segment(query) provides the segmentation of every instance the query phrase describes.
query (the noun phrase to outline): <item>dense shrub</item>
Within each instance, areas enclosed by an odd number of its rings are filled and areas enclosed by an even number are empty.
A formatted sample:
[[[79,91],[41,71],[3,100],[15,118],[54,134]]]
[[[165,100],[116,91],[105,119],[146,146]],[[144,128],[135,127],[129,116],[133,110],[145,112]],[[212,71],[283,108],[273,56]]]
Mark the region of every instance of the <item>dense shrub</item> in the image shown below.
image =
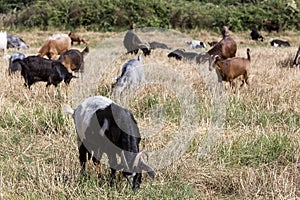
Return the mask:
[[[149,1],[143,0],[139,1],[131,0],[126,1],[118,0],[48,0],[29,0],[20,2],[8,0],[0,0],[1,4],[0,13],[10,14],[10,17],[1,17],[2,24],[7,27],[19,27],[28,28],[37,27],[43,29],[47,29],[51,27],[66,29],[73,29],[82,27],[88,30],[101,31],[111,31],[128,29],[132,26],[139,27],[158,27],[180,29],[188,30],[193,29],[201,29],[218,30],[224,24],[228,25],[232,31],[245,31],[253,28],[262,29],[262,21],[267,20],[277,22],[282,25],[283,30],[292,29],[300,30],[300,12],[299,14],[300,3],[293,0],[286,1],[276,0],[269,0],[265,1],[259,0],[225,0],[220,3],[220,1],[212,0],[191,1],[167,0],[162,1],[158,0]]]

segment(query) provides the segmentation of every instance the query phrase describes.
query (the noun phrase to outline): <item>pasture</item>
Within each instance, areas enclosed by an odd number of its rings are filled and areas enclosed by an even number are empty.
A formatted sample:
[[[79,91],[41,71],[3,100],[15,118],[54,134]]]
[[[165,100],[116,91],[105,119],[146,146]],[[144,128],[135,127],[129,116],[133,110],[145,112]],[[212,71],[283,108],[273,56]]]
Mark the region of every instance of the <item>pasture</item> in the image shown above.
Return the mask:
[[[283,32],[279,38],[290,41],[291,47],[274,48],[268,43],[269,39],[279,37],[277,33],[268,34],[263,32],[266,42],[258,42],[250,40],[249,33],[231,33],[232,38],[238,43],[237,56],[246,57],[246,49],[251,48],[251,85],[235,91],[229,90],[228,83],[223,83],[225,87],[221,96],[213,97],[213,92],[207,87],[210,75],[216,72],[209,72],[206,65],[196,66],[188,62],[166,58],[169,50],[158,49],[153,51],[149,57],[143,57],[143,61],[147,83],[138,87],[134,93],[121,100],[111,95],[110,85],[119,74],[123,63],[130,58],[138,58],[134,55],[121,55],[126,51],[121,41],[124,34],[91,32],[81,31],[82,35],[89,44],[90,52],[87,57],[84,72],[67,87],[63,82],[56,89],[52,86],[46,90],[45,81],[34,84],[30,90],[24,87],[24,80],[18,73],[13,76],[8,76],[8,60],[0,58],[0,198],[7,199],[175,199],[298,199],[300,195],[300,93],[299,67],[290,69],[289,65],[297,51],[300,41],[299,32]],[[143,138],[141,148],[151,152],[149,162],[150,166],[156,165],[156,177],[153,181],[144,173],[140,190],[134,193],[123,176],[119,172],[115,188],[108,184],[109,168],[104,164],[96,166],[90,161],[87,165],[87,177],[78,176],[80,170],[76,136],[73,119],[61,112],[63,104],[70,104],[74,109],[86,97],[93,95],[104,95],[129,108],[136,117]],[[220,40],[222,35],[205,31],[182,34],[175,31],[169,34],[152,32],[148,34],[140,32],[142,41],[159,40],[174,48],[189,48],[185,43],[188,39],[199,39],[205,42]],[[29,32],[15,33],[26,41],[31,49],[21,51],[28,55],[36,54],[43,43],[54,32],[33,30]],[[72,47],[81,50],[86,46],[82,45]],[[12,54],[15,50],[9,49],[6,54]],[[208,134],[216,127],[215,134]]]

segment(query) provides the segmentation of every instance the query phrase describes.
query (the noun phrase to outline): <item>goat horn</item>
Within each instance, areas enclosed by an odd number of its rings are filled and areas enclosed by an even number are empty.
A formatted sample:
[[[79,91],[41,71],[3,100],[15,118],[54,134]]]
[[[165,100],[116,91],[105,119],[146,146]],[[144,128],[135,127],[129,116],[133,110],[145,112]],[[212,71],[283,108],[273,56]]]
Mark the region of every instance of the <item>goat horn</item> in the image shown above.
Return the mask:
[[[155,175],[155,173],[153,169],[154,168],[152,168],[144,162],[143,158],[141,158],[141,168],[145,170],[152,179],[154,179]]]
[[[126,170],[129,170],[129,168],[126,158],[124,154],[124,152],[122,149],[121,154],[121,164],[122,162],[125,166]]]
[[[136,166],[136,169],[138,167],[138,163],[140,160],[142,155],[145,154],[146,154],[146,155],[148,159],[148,153],[147,155],[146,151],[142,150],[144,151],[140,151],[139,154],[138,152],[135,158],[132,166],[134,168],[132,168],[133,170]]]

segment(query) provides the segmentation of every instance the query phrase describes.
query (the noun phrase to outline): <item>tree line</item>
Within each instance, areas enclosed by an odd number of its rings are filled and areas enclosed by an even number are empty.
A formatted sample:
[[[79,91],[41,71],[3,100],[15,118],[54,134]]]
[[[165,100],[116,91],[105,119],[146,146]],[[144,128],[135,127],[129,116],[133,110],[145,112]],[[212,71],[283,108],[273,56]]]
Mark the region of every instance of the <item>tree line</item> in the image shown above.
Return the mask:
[[[263,21],[266,20],[280,24],[283,30],[300,30],[300,2],[292,0],[283,1],[279,0],[198,0],[142,0],[138,1],[134,0],[62,0],[26,0],[21,2],[17,0],[0,0],[0,25],[9,28],[16,28],[23,29],[38,28],[45,30],[52,28],[69,29],[83,28],[93,31],[116,31],[129,29],[131,27],[157,27],[178,29],[182,30],[203,29],[218,31],[220,27],[226,24],[233,31],[244,31],[255,28],[259,30],[263,29]]]

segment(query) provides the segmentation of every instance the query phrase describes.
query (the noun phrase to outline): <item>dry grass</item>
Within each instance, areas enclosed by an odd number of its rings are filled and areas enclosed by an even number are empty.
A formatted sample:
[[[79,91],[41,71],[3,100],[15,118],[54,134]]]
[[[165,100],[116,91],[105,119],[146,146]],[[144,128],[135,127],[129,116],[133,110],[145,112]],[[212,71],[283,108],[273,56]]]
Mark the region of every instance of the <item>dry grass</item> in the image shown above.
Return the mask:
[[[1,146],[0,155],[0,198],[7,199],[80,199],[84,198],[113,199],[175,199],[300,199],[300,183],[299,146],[300,136],[299,69],[287,66],[298,47],[299,33],[285,32],[280,38],[290,40],[291,48],[272,48],[267,42],[261,43],[249,40],[248,33],[237,33],[232,35],[238,42],[238,56],[246,57],[246,48],[251,48],[252,65],[251,87],[244,87],[235,93],[227,88],[223,109],[227,109],[225,118],[220,127],[219,135],[214,135],[218,140],[211,150],[203,157],[199,157],[199,148],[204,146],[208,134],[214,127],[215,114],[219,111],[214,109],[210,91],[207,82],[207,68],[203,66],[196,66],[191,63],[167,59],[167,50],[158,50],[153,52],[150,57],[143,58],[147,82],[139,87],[135,93],[129,95],[125,100],[114,99],[118,102],[132,110],[136,117],[144,137],[141,147],[152,153],[149,162],[157,167],[157,177],[152,182],[145,173],[141,189],[134,194],[124,179],[120,175],[117,188],[111,188],[107,183],[109,170],[106,165],[95,166],[91,163],[88,164],[88,177],[80,177],[75,130],[72,118],[61,113],[61,104],[68,103],[75,107],[86,96],[103,94],[113,98],[110,86],[116,76],[120,74],[121,65],[128,59],[134,57],[129,55],[119,55],[126,50],[121,43],[123,35],[115,33],[108,34],[82,31],[92,50],[86,60],[85,72],[67,88],[63,83],[57,88],[45,88],[46,83],[37,83],[29,90],[23,86],[24,80],[17,74],[9,78],[7,73],[8,61],[0,58],[0,142]],[[175,32],[164,33],[152,31],[147,33],[141,33],[142,39],[162,41],[175,48],[184,47],[189,37]],[[32,47],[24,53],[30,55],[36,53],[43,42],[51,33],[35,30],[30,32],[17,33]],[[218,40],[218,35],[204,31],[189,33],[190,37],[207,41]],[[263,34],[270,38],[275,38],[280,36]],[[74,46],[81,49],[85,46]],[[10,54],[15,50],[8,50]]]

